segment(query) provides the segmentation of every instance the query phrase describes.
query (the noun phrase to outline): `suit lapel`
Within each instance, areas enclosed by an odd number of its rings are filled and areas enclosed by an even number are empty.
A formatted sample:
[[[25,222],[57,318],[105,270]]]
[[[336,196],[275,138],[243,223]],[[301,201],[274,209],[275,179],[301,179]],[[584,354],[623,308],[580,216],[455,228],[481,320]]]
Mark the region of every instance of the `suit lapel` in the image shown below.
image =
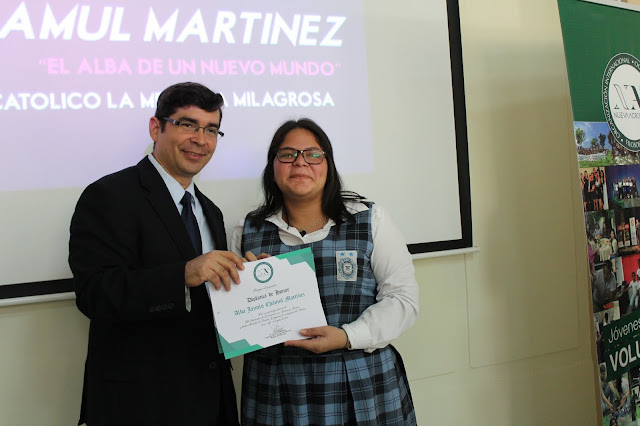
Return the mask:
[[[185,261],[193,259],[196,255],[193,245],[188,234],[176,207],[164,182],[151,162],[146,157],[137,164],[140,175],[141,186],[147,191],[147,199],[165,226],[168,232],[176,244]]]

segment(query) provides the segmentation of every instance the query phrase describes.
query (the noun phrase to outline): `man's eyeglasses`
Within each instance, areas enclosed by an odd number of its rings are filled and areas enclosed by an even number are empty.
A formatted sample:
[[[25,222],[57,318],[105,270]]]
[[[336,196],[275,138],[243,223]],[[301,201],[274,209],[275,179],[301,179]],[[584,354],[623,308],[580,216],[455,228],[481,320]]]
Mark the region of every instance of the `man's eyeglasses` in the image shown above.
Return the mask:
[[[303,156],[304,160],[309,164],[320,164],[324,160],[326,155],[325,151],[314,148],[302,150],[296,150],[292,148],[282,148],[277,151],[277,157],[280,162],[285,163],[291,163],[295,162],[297,158],[299,153]]]
[[[200,130],[198,129],[203,129],[203,134],[207,137],[211,139],[217,139],[224,136],[224,133],[220,131],[217,127],[210,126],[210,127],[197,126],[197,125],[191,122],[187,121],[181,121],[175,120],[164,116],[164,120],[177,126],[186,133],[190,133],[195,134]]]

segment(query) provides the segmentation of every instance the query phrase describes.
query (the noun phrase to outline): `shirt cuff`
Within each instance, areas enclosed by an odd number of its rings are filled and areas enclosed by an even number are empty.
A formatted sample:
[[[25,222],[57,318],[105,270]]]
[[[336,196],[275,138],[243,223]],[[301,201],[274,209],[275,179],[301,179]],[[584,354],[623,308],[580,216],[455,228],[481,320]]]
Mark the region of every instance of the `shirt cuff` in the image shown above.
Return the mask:
[[[185,287],[185,308],[187,312],[190,312],[191,310],[191,301],[190,290],[186,285]]]
[[[349,324],[341,325],[347,334],[352,349],[364,349],[370,347],[371,335],[369,330],[366,324],[356,321]]]

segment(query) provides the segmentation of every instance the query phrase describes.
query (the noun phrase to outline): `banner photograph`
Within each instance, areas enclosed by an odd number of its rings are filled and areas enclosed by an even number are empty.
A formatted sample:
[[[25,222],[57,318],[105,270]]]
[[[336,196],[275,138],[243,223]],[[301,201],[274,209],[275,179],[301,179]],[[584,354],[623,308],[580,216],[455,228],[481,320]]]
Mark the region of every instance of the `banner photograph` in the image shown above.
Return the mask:
[[[640,201],[638,190],[640,178],[640,52],[640,39],[636,33],[640,21],[640,8],[613,1],[558,0],[571,96],[575,137],[587,241],[586,251],[589,262],[599,381],[599,401],[604,425],[638,425],[640,417]]]

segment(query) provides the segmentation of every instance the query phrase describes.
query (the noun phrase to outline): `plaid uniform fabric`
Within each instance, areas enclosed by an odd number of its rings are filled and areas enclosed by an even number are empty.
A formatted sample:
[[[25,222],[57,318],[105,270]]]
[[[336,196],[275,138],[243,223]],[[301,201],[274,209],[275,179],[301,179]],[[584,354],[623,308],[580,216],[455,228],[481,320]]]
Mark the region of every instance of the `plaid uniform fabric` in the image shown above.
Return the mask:
[[[317,355],[301,349],[277,345],[245,355],[242,391],[242,425],[416,425],[416,419],[405,370],[399,353],[391,346],[368,353],[361,350],[336,350]],[[370,262],[373,245],[370,209],[355,214],[355,221],[332,227],[330,233],[324,240],[305,245],[289,246],[282,244],[275,225],[267,221],[259,231],[245,223],[242,241],[242,252],[267,253],[274,255],[292,251],[310,246],[313,251],[321,299],[328,324],[337,327],[356,320],[366,308],[375,303],[376,283]],[[357,250],[358,281],[337,281],[336,252]]]

